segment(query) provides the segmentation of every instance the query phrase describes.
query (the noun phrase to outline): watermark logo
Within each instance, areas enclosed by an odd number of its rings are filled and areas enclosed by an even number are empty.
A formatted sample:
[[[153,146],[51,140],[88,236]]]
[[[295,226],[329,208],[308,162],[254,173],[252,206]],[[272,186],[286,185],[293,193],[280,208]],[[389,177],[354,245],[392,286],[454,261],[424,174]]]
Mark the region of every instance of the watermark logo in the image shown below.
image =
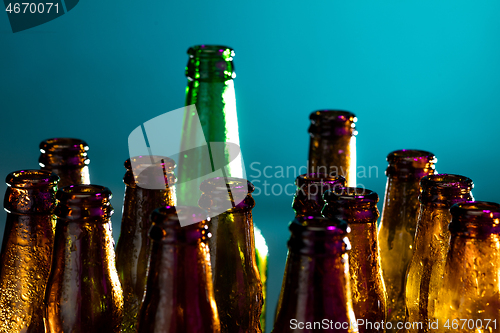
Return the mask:
[[[7,13],[12,30],[14,33],[35,27],[55,19],[63,15],[72,9],[78,4],[79,0],[62,0],[30,1],[24,2],[20,1],[4,0],[5,10]]]
[[[176,162],[178,179],[176,184],[177,196],[177,206],[197,206],[197,202],[201,194],[199,187],[203,180],[219,177],[225,178],[232,177],[245,178],[245,171],[241,151],[236,138],[231,142],[207,142],[197,110],[195,105],[189,105],[160,115],[144,123],[133,130],[128,138],[129,154],[131,158],[132,170],[138,186],[145,189],[161,190],[167,188],[165,171],[161,156],[171,158]],[[218,191],[218,200],[236,205],[243,201],[249,191],[239,188],[237,193],[228,185],[226,191]],[[214,217],[231,208],[224,204],[215,209],[211,209],[207,216]],[[179,217],[181,226],[195,223],[192,219],[186,221]],[[144,159],[133,159],[138,156],[149,156],[149,162],[144,163]]]

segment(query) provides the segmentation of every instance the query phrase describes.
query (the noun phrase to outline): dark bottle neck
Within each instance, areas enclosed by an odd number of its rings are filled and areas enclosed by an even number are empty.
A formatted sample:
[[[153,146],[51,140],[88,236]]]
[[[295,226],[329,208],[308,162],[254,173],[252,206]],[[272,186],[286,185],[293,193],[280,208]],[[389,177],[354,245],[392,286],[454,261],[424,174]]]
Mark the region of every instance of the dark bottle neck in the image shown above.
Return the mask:
[[[435,170],[435,164],[437,161],[436,157],[430,152],[419,150],[399,150],[390,153],[387,158],[389,164],[385,174],[390,178],[405,181],[410,181],[414,180],[418,181],[425,176],[434,174]]]
[[[325,193],[324,195],[325,205],[321,213],[326,217],[331,219],[334,218],[346,221],[351,224],[370,223],[375,223],[380,215],[377,206],[379,199],[377,193],[364,188],[342,187]]]
[[[37,170],[22,170],[11,173],[7,176],[6,181],[8,187],[4,199],[4,208],[8,213],[19,214],[52,214],[56,203],[55,196],[59,179],[59,177],[49,171]]]
[[[295,211],[296,217],[303,216],[321,216],[321,210],[324,205],[323,195],[326,191],[333,190],[340,187],[344,187],[346,182],[345,178],[341,176],[335,177],[330,177],[324,174],[313,174],[309,173],[298,176],[295,182],[297,187],[297,191],[294,197],[292,207]]]
[[[500,205],[496,203],[479,201],[469,201],[455,204],[450,209],[452,220],[448,227],[452,237],[458,236],[469,238],[486,239],[493,236],[497,238],[500,233]]]
[[[61,179],[59,186],[60,188],[66,186],[74,184],[90,184],[88,166],[90,161],[87,155],[88,147],[87,143],[79,139],[67,138],[54,138],[40,142],[40,150],[41,154],[39,158],[39,164],[42,169],[52,171],[58,175]]]
[[[213,82],[221,82],[235,78],[234,65],[232,61],[235,54],[233,49],[225,46],[211,45],[198,45],[188,49],[189,60],[186,69],[186,75],[190,81]]]
[[[439,206],[448,209],[456,203],[460,202],[473,200],[471,192],[473,185],[472,180],[464,176],[449,174],[436,174],[423,177],[420,182],[422,190],[419,199],[422,204],[428,206]]]
[[[290,225],[291,236],[288,244],[289,252],[285,272],[285,278],[282,293],[283,298],[277,311],[277,316],[273,332],[289,332],[291,320],[296,319],[303,322],[309,322],[320,321],[326,318],[329,320],[351,323],[352,304],[350,298],[349,279],[346,254],[350,247],[346,237],[347,233],[346,224],[338,221],[321,218],[300,218],[294,220]],[[344,330],[333,327],[331,331],[348,332],[348,328]]]
[[[151,216],[152,224],[149,235],[153,242],[151,254],[146,292],[139,320],[138,332],[150,332],[162,329],[162,325],[168,322],[170,332],[186,333],[204,331],[214,332],[219,329],[220,325],[214,301],[211,271],[208,259],[209,255],[207,241],[209,236],[204,213],[200,208],[179,206],[175,207],[167,206],[155,210]],[[186,227],[181,227],[179,220],[188,223]]]

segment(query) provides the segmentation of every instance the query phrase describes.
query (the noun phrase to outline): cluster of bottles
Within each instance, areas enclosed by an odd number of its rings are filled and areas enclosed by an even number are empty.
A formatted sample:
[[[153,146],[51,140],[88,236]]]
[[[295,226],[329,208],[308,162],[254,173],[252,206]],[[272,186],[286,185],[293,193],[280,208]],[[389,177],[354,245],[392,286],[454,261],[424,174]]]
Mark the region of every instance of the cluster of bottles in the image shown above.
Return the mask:
[[[252,219],[254,185],[230,172],[222,177],[206,177],[210,172],[184,169],[185,163],[175,172],[176,164],[171,158],[153,155],[132,157],[125,162],[125,196],[120,237],[115,252],[110,219],[113,212],[109,188],[89,183],[87,144],[79,139],[59,139],[44,140],[41,145],[40,170],[21,170],[8,175],[4,206],[8,213],[0,261],[0,332],[81,332],[262,333],[265,329],[267,264],[267,246]],[[272,332],[493,332],[499,332],[500,294],[500,204],[472,201],[472,181],[465,176],[435,173],[436,156],[426,151],[402,150],[389,153],[388,179],[381,222],[377,226],[379,197],[375,192],[356,186],[356,116],[347,111],[324,110],[311,113],[309,171],[296,179],[297,190],[293,200],[295,218],[289,225],[291,236],[282,287],[274,319]],[[228,47],[201,45],[189,49],[187,105],[195,104],[205,140],[209,142],[238,142],[234,88],[233,51]],[[186,112],[183,133],[195,131],[193,112]],[[140,185],[165,183],[164,189],[154,189]],[[178,206],[178,200],[195,203],[189,206]],[[193,132],[187,139],[201,135]],[[163,170],[160,174],[147,170]]]
[[[355,183],[355,158],[354,141],[356,116],[344,111],[324,110],[311,113],[309,161],[309,172],[296,178],[297,189],[292,206],[296,216],[289,226],[291,236],[288,245],[289,249],[273,332],[397,332],[401,333],[446,332],[500,332],[500,204],[490,202],[474,201],[471,192],[474,183],[468,177],[452,174],[436,174],[435,167],[436,159],[433,153],[420,150],[399,150],[388,154],[387,183],[381,222],[377,227],[379,197],[376,193],[362,187],[348,186]]]

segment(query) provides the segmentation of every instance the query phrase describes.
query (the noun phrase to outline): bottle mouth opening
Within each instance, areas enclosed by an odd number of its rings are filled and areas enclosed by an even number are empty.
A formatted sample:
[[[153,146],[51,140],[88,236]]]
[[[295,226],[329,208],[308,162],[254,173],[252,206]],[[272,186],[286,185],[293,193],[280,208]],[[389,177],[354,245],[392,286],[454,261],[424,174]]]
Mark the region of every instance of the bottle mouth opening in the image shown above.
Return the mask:
[[[396,162],[400,161],[405,162],[415,162],[427,160],[427,161],[435,163],[437,160],[434,154],[430,152],[422,150],[408,149],[403,149],[401,150],[393,151],[387,156],[387,161],[392,162]]]
[[[235,54],[234,50],[229,47],[221,45],[197,45],[189,48],[187,52],[191,57],[209,57],[220,56],[226,58],[232,58]]]
[[[26,187],[55,186],[59,181],[59,177],[55,174],[50,171],[40,170],[21,170],[10,173],[6,178],[6,182],[8,186],[22,188]]]
[[[451,207],[451,213],[458,216],[484,217],[493,219],[494,218],[500,218],[500,204],[492,202],[478,201],[468,201],[464,202],[458,203]],[[500,221],[497,222],[500,223]]]
[[[421,181],[421,185],[424,191],[430,189],[440,190],[457,189],[462,189],[469,190],[473,188],[473,181],[469,178],[464,176],[452,174],[436,174],[423,177]]]
[[[229,190],[232,192],[240,192],[251,193],[254,191],[255,187],[251,182],[245,179],[233,177],[214,177],[216,178],[211,178],[204,181],[200,184],[200,189],[203,193],[216,192],[223,191],[221,192],[226,192]]]
[[[98,185],[86,185],[83,184],[79,185],[70,185],[62,188],[57,191],[56,197],[60,202],[71,201],[79,202],[88,204],[93,203],[102,204],[109,201],[111,199],[112,195],[111,191],[106,187]]]
[[[72,138],[52,138],[42,141],[40,144],[40,150],[42,153],[51,152],[57,152],[62,150],[67,151],[80,151],[84,152],[89,150],[88,144],[84,141],[80,139]]]
[[[140,172],[145,169],[151,166],[160,166],[168,172],[173,170],[177,166],[174,160],[168,157],[155,155],[145,155],[143,156],[137,156],[127,159],[124,164],[127,170],[132,170]]]
[[[319,110],[311,113],[310,116],[310,120],[317,120],[322,119],[320,120],[335,121],[344,122],[346,121],[357,122],[357,118],[353,113],[348,111],[342,110],[324,109],[326,110]]]
[[[187,206],[166,206],[154,210],[151,215],[152,226],[149,233],[150,238],[156,241],[170,242],[174,243],[178,241],[187,241],[189,242],[196,241],[201,238],[209,238],[212,236],[208,231],[208,226],[205,224],[208,219],[207,214],[201,209],[197,207]]]
[[[353,203],[366,203],[371,202],[376,203],[379,201],[379,197],[377,193],[368,189],[357,187],[336,187],[336,189],[325,192],[323,197],[325,201],[343,201],[346,203],[352,202]]]
[[[306,184],[323,184],[327,185],[330,184],[334,185],[334,188],[339,187],[345,186],[347,180],[342,176],[331,176],[327,174],[323,173],[308,173],[306,174],[302,174],[298,176],[295,182],[297,187],[301,187]]]

